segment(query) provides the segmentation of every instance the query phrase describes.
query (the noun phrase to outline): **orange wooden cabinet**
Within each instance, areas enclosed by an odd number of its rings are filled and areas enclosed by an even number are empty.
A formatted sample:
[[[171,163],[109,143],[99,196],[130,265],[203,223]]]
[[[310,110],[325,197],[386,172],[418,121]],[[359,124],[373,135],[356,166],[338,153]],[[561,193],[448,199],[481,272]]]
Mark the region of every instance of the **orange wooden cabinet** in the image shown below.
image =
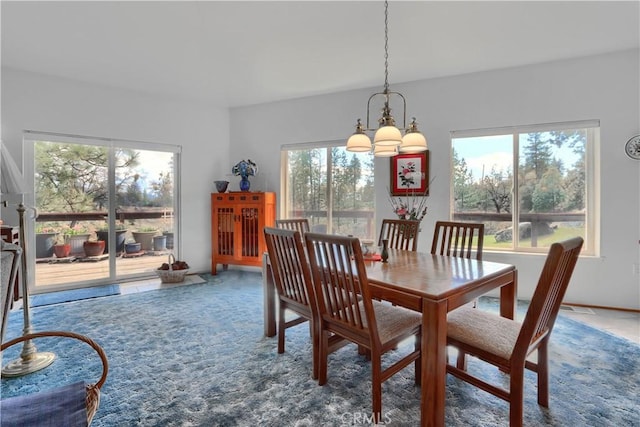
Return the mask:
[[[263,230],[265,226],[274,226],[276,214],[276,197],[274,192],[233,192],[229,193],[211,193],[212,249],[211,272],[214,276],[217,272],[217,264],[222,264],[224,269],[230,264],[235,265],[262,266],[262,258],[266,248]]]

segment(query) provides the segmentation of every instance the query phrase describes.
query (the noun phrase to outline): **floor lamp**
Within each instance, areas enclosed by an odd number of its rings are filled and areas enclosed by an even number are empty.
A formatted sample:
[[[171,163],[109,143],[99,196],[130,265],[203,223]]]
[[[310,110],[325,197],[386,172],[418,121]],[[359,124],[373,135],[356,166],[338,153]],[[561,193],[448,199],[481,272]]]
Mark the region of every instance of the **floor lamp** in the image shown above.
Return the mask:
[[[19,358],[7,364],[2,370],[2,377],[15,377],[25,375],[42,369],[50,365],[55,360],[55,354],[50,352],[38,352],[36,346],[31,340],[26,340]],[[21,278],[24,324],[23,335],[33,332],[31,324],[28,281],[27,254],[28,245],[25,236],[25,215],[27,208],[22,202],[18,204],[17,210],[19,217],[19,243],[22,250],[21,269]],[[5,194],[24,195],[26,191],[26,186],[17,166],[7,149],[0,141],[1,150],[0,159],[1,172],[0,193]],[[4,207],[8,205],[3,202]]]

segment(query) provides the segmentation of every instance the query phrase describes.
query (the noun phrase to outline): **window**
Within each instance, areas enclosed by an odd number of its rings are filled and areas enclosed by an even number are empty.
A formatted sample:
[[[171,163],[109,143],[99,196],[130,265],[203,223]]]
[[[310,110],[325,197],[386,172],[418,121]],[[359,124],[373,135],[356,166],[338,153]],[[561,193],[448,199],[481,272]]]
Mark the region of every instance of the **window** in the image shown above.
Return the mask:
[[[290,145],[282,147],[283,180],[281,214],[282,218],[308,218],[312,231],[351,235],[361,238],[375,239],[375,219],[374,162],[371,153],[352,153],[345,150],[343,141],[333,143]]]
[[[597,250],[596,203],[597,194],[596,157],[600,129],[598,120],[494,129],[452,132],[452,180],[451,203],[454,220],[481,222],[485,224],[485,249],[530,252],[546,252],[553,242],[576,236],[585,238],[584,254],[595,255]]]
[[[154,276],[159,264],[157,257],[140,255],[167,255],[172,252],[178,259],[179,223],[178,195],[180,146],[26,131],[25,138],[28,157],[35,160],[26,165],[26,172],[33,177],[33,198],[30,202],[37,208],[38,215],[35,219],[35,268],[30,276],[35,278],[35,291],[38,287],[75,288],[127,278]],[[104,249],[94,253],[85,251],[86,240],[104,240]],[[61,256],[55,256],[54,242],[69,247]],[[134,241],[140,243],[139,249],[133,254],[124,249]],[[40,236],[43,229],[53,236],[45,242]]]

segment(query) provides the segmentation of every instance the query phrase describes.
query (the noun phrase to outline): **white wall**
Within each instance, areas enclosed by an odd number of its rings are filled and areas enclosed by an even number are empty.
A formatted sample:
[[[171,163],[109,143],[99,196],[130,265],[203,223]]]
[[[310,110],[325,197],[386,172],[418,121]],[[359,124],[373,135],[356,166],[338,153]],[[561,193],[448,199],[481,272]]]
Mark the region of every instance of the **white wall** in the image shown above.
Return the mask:
[[[2,91],[2,139],[18,163],[22,165],[22,130],[30,130],[181,145],[183,170],[181,186],[182,196],[182,258],[188,261],[194,271],[210,271],[210,193],[216,190],[213,181],[224,176],[229,168],[228,152],[229,148],[228,110],[155,97],[144,94],[93,85],[36,74],[3,68],[1,77]],[[3,217],[7,212],[3,208]]]
[[[428,214],[423,223],[419,247],[428,251],[435,220],[449,218],[450,130],[457,130],[594,119],[599,119],[601,124],[601,253],[599,257],[582,257],[579,261],[565,301],[584,304],[639,309],[640,305],[640,274],[634,272],[634,264],[640,263],[640,162],[628,159],[623,152],[624,143],[633,135],[640,133],[640,71],[638,49],[610,54],[502,70],[398,84],[391,83],[391,89],[402,92],[407,98],[409,116],[416,116],[429,142],[431,175],[437,177],[431,186]],[[356,118],[364,118],[368,95],[382,88],[363,90],[232,109],[230,114],[231,142],[230,154],[232,159],[250,158],[258,161],[262,173],[277,178],[280,168],[280,148],[282,144],[346,139],[353,130]],[[530,297],[543,264],[544,256],[486,253],[485,260],[514,263],[519,268],[519,297]],[[393,216],[385,195],[389,180],[388,159],[376,159],[377,219]],[[279,181],[270,179],[268,190],[279,192]]]
[[[640,309],[640,275],[633,273],[633,263],[640,263],[640,163],[624,156],[623,147],[628,138],[640,132],[640,71],[638,50],[525,67],[399,84],[391,83],[391,88],[402,92],[407,98],[409,115],[416,116],[429,141],[431,160],[431,175],[436,177],[429,198],[429,212],[423,223],[420,246],[424,250],[429,247],[434,221],[449,217],[449,130],[457,130],[599,118],[601,122],[602,207],[601,212],[601,257],[580,259],[566,298],[569,302]],[[279,191],[280,149],[281,144],[315,141],[344,140],[352,132],[355,119],[365,115],[366,101],[375,88],[234,109],[227,111],[205,106],[2,68],[2,138],[20,165],[21,161],[22,129],[183,145],[182,206],[183,256],[192,266],[194,271],[209,271],[210,255],[209,195],[214,189],[213,180],[226,178],[233,162],[248,158],[258,162],[262,173],[253,183],[255,190]],[[520,274],[519,295],[524,298],[530,296],[543,263],[543,256],[486,253],[485,259],[516,264]],[[377,181],[377,219],[392,216],[385,195],[389,179],[388,159],[376,159]]]

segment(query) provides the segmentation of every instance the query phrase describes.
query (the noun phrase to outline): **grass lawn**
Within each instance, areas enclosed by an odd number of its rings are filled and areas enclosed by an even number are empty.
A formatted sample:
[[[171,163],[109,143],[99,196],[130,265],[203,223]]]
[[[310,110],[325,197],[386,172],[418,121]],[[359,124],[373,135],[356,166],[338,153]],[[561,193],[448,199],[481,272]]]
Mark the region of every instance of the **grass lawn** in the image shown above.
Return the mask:
[[[552,234],[540,236],[537,241],[537,247],[550,247],[552,243],[565,240],[574,237],[584,237],[584,229],[575,227],[558,227]],[[486,234],[484,238],[484,249],[512,249],[512,241],[502,242],[496,242],[494,234]],[[531,239],[529,238],[519,240],[520,246],[525,247],[531,247]]]

